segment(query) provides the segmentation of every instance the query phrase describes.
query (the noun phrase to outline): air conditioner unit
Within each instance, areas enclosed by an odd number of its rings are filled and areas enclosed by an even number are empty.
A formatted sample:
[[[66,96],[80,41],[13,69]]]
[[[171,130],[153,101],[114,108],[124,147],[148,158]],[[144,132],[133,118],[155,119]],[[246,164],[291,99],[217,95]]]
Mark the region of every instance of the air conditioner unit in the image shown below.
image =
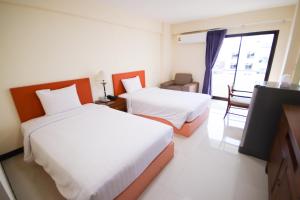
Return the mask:
[[[206,42],[206,38],[207,32],[199,32],[197,33],[182,34],[177,37],[177,39],[178,43],[183,44],[201,43],[205,43]]]

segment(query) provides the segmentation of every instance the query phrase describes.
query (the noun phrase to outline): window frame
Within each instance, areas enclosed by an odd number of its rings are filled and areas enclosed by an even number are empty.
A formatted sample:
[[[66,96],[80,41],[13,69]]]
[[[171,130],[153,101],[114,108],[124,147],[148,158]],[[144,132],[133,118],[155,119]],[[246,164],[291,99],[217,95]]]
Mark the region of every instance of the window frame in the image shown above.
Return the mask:
[[[269,31],[264,31],[252,32],[233,34],[228,34],[224,37],[226,38],[237,37],[241,37],[237,58],[237,61],[234,75],[233,84],[232,83],[233,88],[234,88],[239,61],[240,52],[242,43],[243,37],[247,36],[264,35],[268,34],[272,34],[274,35],[272,44],[271,48],[268,62],[267,67],[265,74],[264,81],[268,81],[270,74],[272,66],[275,53],[278,40],[279,32],[281,31],[277,30],[271,30]],[[214,99],[227,99],[223,97],[213,96]]]

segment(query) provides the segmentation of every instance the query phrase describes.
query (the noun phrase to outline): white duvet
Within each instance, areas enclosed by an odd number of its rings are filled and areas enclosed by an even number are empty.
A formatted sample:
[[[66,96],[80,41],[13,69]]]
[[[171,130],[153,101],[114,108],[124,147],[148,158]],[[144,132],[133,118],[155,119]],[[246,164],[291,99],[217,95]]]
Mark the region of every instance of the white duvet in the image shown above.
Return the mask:
[[[26,161],[34,160],[45,169],[55,182],[58,189],[65,198],[79,200],[94,199],[109,200],[114,198],[136,179],[153,160],[172,140],[172,130],[169,126],[147,119],[125,113],[103,106],[91,104],[87,104],[77,109],[47,117],[45,116],[28,121],[22,124],[22,129],[24,136],[24,152]]]
[[[173,124],[176,128],[180,128],[186,122],[191,122],[200,115],[208,108],[211,96],[205,94],[179,91],[162,89],[153,87],[148,88],[144,88],[135,92],[131,93],[127,93],[118,95],[123,98],[126,98],[127,102],[127,108],[130,113],[150,116],[162,118],[167,120]]]

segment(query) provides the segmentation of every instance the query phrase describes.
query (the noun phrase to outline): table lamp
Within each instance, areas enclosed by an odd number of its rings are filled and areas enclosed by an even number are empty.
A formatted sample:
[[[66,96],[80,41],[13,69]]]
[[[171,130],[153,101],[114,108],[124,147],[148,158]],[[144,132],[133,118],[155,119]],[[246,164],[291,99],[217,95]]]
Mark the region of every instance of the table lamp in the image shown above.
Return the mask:
[[[99,83],[103,85],[104,93],[104,98],[100,98],[100,101],[103,101],[106,102],[110,100],[107,98],[105,85],[107,84],[106,79],[106,75],[104,71],[103,70],[99,70],[96,75],[96,79],[97,83]]]

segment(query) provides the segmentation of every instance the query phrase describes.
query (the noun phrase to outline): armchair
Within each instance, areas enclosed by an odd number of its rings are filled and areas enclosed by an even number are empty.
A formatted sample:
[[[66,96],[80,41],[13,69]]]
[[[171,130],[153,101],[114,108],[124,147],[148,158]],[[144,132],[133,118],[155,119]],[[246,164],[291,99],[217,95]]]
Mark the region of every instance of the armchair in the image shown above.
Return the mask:
[[[197,82],[193,82],[192,75],[193,74],[183,73],[177,73],[174,80],[172,80],[165,82],[160,85],[161,88],[166,89],[175,90],[193,92],[198,92],[199,87],[199,83]]]

